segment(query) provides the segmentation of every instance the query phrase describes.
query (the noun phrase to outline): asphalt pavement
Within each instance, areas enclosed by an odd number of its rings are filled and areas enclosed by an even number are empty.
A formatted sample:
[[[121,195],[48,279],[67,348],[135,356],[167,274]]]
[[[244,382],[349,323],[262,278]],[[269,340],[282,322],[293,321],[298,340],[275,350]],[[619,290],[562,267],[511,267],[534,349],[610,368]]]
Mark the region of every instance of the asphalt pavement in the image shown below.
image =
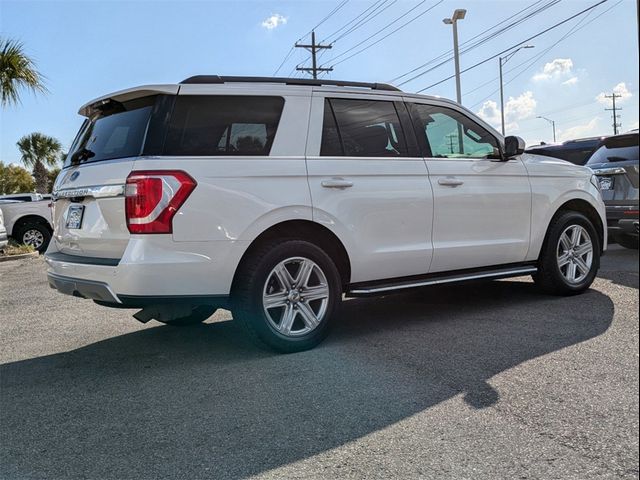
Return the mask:
[[[137,479],[344,478],[569,479],[638,478],[638,252],[612,247],[590,292],[567,299],[540,294],[529,278],[430,288],[382,297],[346,300],[330,337],[315,350],[283,356],[257,349],[243,335],[227,311],[220,311],[203,325],[178,329],[153,322],[143,326],[130,316],[133,311],[106,309],[86,300],[61,295],[48,287],[42,258],[0,263],[0,479]]]

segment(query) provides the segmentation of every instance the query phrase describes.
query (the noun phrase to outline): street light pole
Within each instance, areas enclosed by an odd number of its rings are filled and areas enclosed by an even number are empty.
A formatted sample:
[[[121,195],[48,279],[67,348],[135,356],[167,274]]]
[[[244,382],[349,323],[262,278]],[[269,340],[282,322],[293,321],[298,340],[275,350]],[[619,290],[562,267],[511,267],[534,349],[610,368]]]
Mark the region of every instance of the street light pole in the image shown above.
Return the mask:
[[[458,103],[461,104],[461,87],[460,74],[459,51],[458,38],[457,25],[457,21],[465,18],[466,14],[466,9],[456,9],[451,18],[447,18],[443,19],[443,23],[452,25],[453,29],[454,58],[455,68],[456,90],[456,98]]]
[[[523,45],[518,48],[507,55],[503,57],[501,55],[499,58],[499,70],[500,92],[501,128],[503,137],[505,134],[505,129],[504,96],[503,71],[503,65],[515,55],[519,50],[524,49],[529,49],[535,47],[532,45]]]
[[[543,119],[550,123],[552,126],[553,134],[553,138],[554,144],[556,141],[556,132],[555,121],[550,119],[543,116],[538,116],[535,118]]]
[[[505,135],[505,122],[504,103],[504,99],[503,76],[503,58],[499,56],[499,70],[500,92],[500,100],[501,122],[501,132],[504,137]]]

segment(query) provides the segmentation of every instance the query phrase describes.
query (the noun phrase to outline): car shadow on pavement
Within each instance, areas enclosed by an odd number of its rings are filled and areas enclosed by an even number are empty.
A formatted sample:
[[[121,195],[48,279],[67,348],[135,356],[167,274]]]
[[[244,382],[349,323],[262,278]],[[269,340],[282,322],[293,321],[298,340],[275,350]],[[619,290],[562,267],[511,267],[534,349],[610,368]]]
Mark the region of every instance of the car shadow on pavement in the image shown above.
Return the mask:
[[[568,299],[541,295],[530,282],[502,281],[489,283],[434,288],[377,298],[347,300],[329,339],[313,351],[280,356],[254,348],[232,321],[221,321],[190,328],[154,327],[106,340],[75,350],[0,366],[3,445],[0,473],[1,478],[216,478],[243,478],[304,459],[380,430],[459,394],[474,409],[486,408],[500,401],[500,394],[487,383],[495,375],[521,363],[595,337],[605,332],[613,320],[613,301],[596,290]]]
[[[598,273],[598,277],[610,280],[615,284],[637,289],[639,288],[639,254],[638,250],[633,250],[614,245],[610,245],[606,255],[604,264]]]

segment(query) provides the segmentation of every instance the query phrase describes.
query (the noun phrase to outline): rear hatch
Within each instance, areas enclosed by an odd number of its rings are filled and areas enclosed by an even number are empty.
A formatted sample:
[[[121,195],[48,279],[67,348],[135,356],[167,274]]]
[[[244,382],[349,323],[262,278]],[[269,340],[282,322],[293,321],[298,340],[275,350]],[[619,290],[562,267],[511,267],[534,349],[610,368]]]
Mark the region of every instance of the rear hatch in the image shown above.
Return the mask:
[[[99,99],[81,108],[80,113],[87,117],[74,141],[54,186],[53,216],[55,248],[62,253],[79,256],[115,259],[121,258],[127,246],[130,236],[125,217],[125,183],[135,164],[136,158],[160,152],[165,124],[178,86],[159,86],[128,90]]]
[[[608,207],[631,207],[635,205],[637,211],[638,202],[639,172],[639,160],[638,133],[632,133],[606,138],[589,160],[587,164],[599,178],[603,199]]]

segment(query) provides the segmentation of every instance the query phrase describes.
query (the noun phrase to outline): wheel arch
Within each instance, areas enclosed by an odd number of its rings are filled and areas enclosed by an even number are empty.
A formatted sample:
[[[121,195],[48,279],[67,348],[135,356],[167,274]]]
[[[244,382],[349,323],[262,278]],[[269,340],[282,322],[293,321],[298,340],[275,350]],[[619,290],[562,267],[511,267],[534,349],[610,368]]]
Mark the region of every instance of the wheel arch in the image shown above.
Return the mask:
[[[605,227],[597,210],[593,205],[586,200],[578,198],[574,198],[565,202],[556,209],[549,222],[546,230],[543,245],[544,246],[548,239],[550,227],[553,220],[559,215],[564,212],[572,211],[584,214],[592,223],[597,231],[600,247],[600,253],[604,253],[604,246],[605,236],[604,238]],[[542,248],[538,254],[539,256],[542,250]]]
[[[351,276],[351,265],[348,253],[342,241],[329,229],[315,222],[308,220],[297,219],[285,221],[272,225],[257,236],[245,251],[240,259],[235,270],[232,285],[232,289],[241,266],[248,256],[260,246],[266,242],[281,238],[305,240],[316,245],[324,250],[332,259],[335,263],[341,278],[343,289],[349,284]]]
[[[24,226],[31,224],[38,224],[42,225],[47,228],[50,233],[53,233],[51,227],[48,221],[43,217],[38,215],[32,214],[28,214],[20,217],[13,222],[12,229],[9,234],[13,236],[17,234]]]

